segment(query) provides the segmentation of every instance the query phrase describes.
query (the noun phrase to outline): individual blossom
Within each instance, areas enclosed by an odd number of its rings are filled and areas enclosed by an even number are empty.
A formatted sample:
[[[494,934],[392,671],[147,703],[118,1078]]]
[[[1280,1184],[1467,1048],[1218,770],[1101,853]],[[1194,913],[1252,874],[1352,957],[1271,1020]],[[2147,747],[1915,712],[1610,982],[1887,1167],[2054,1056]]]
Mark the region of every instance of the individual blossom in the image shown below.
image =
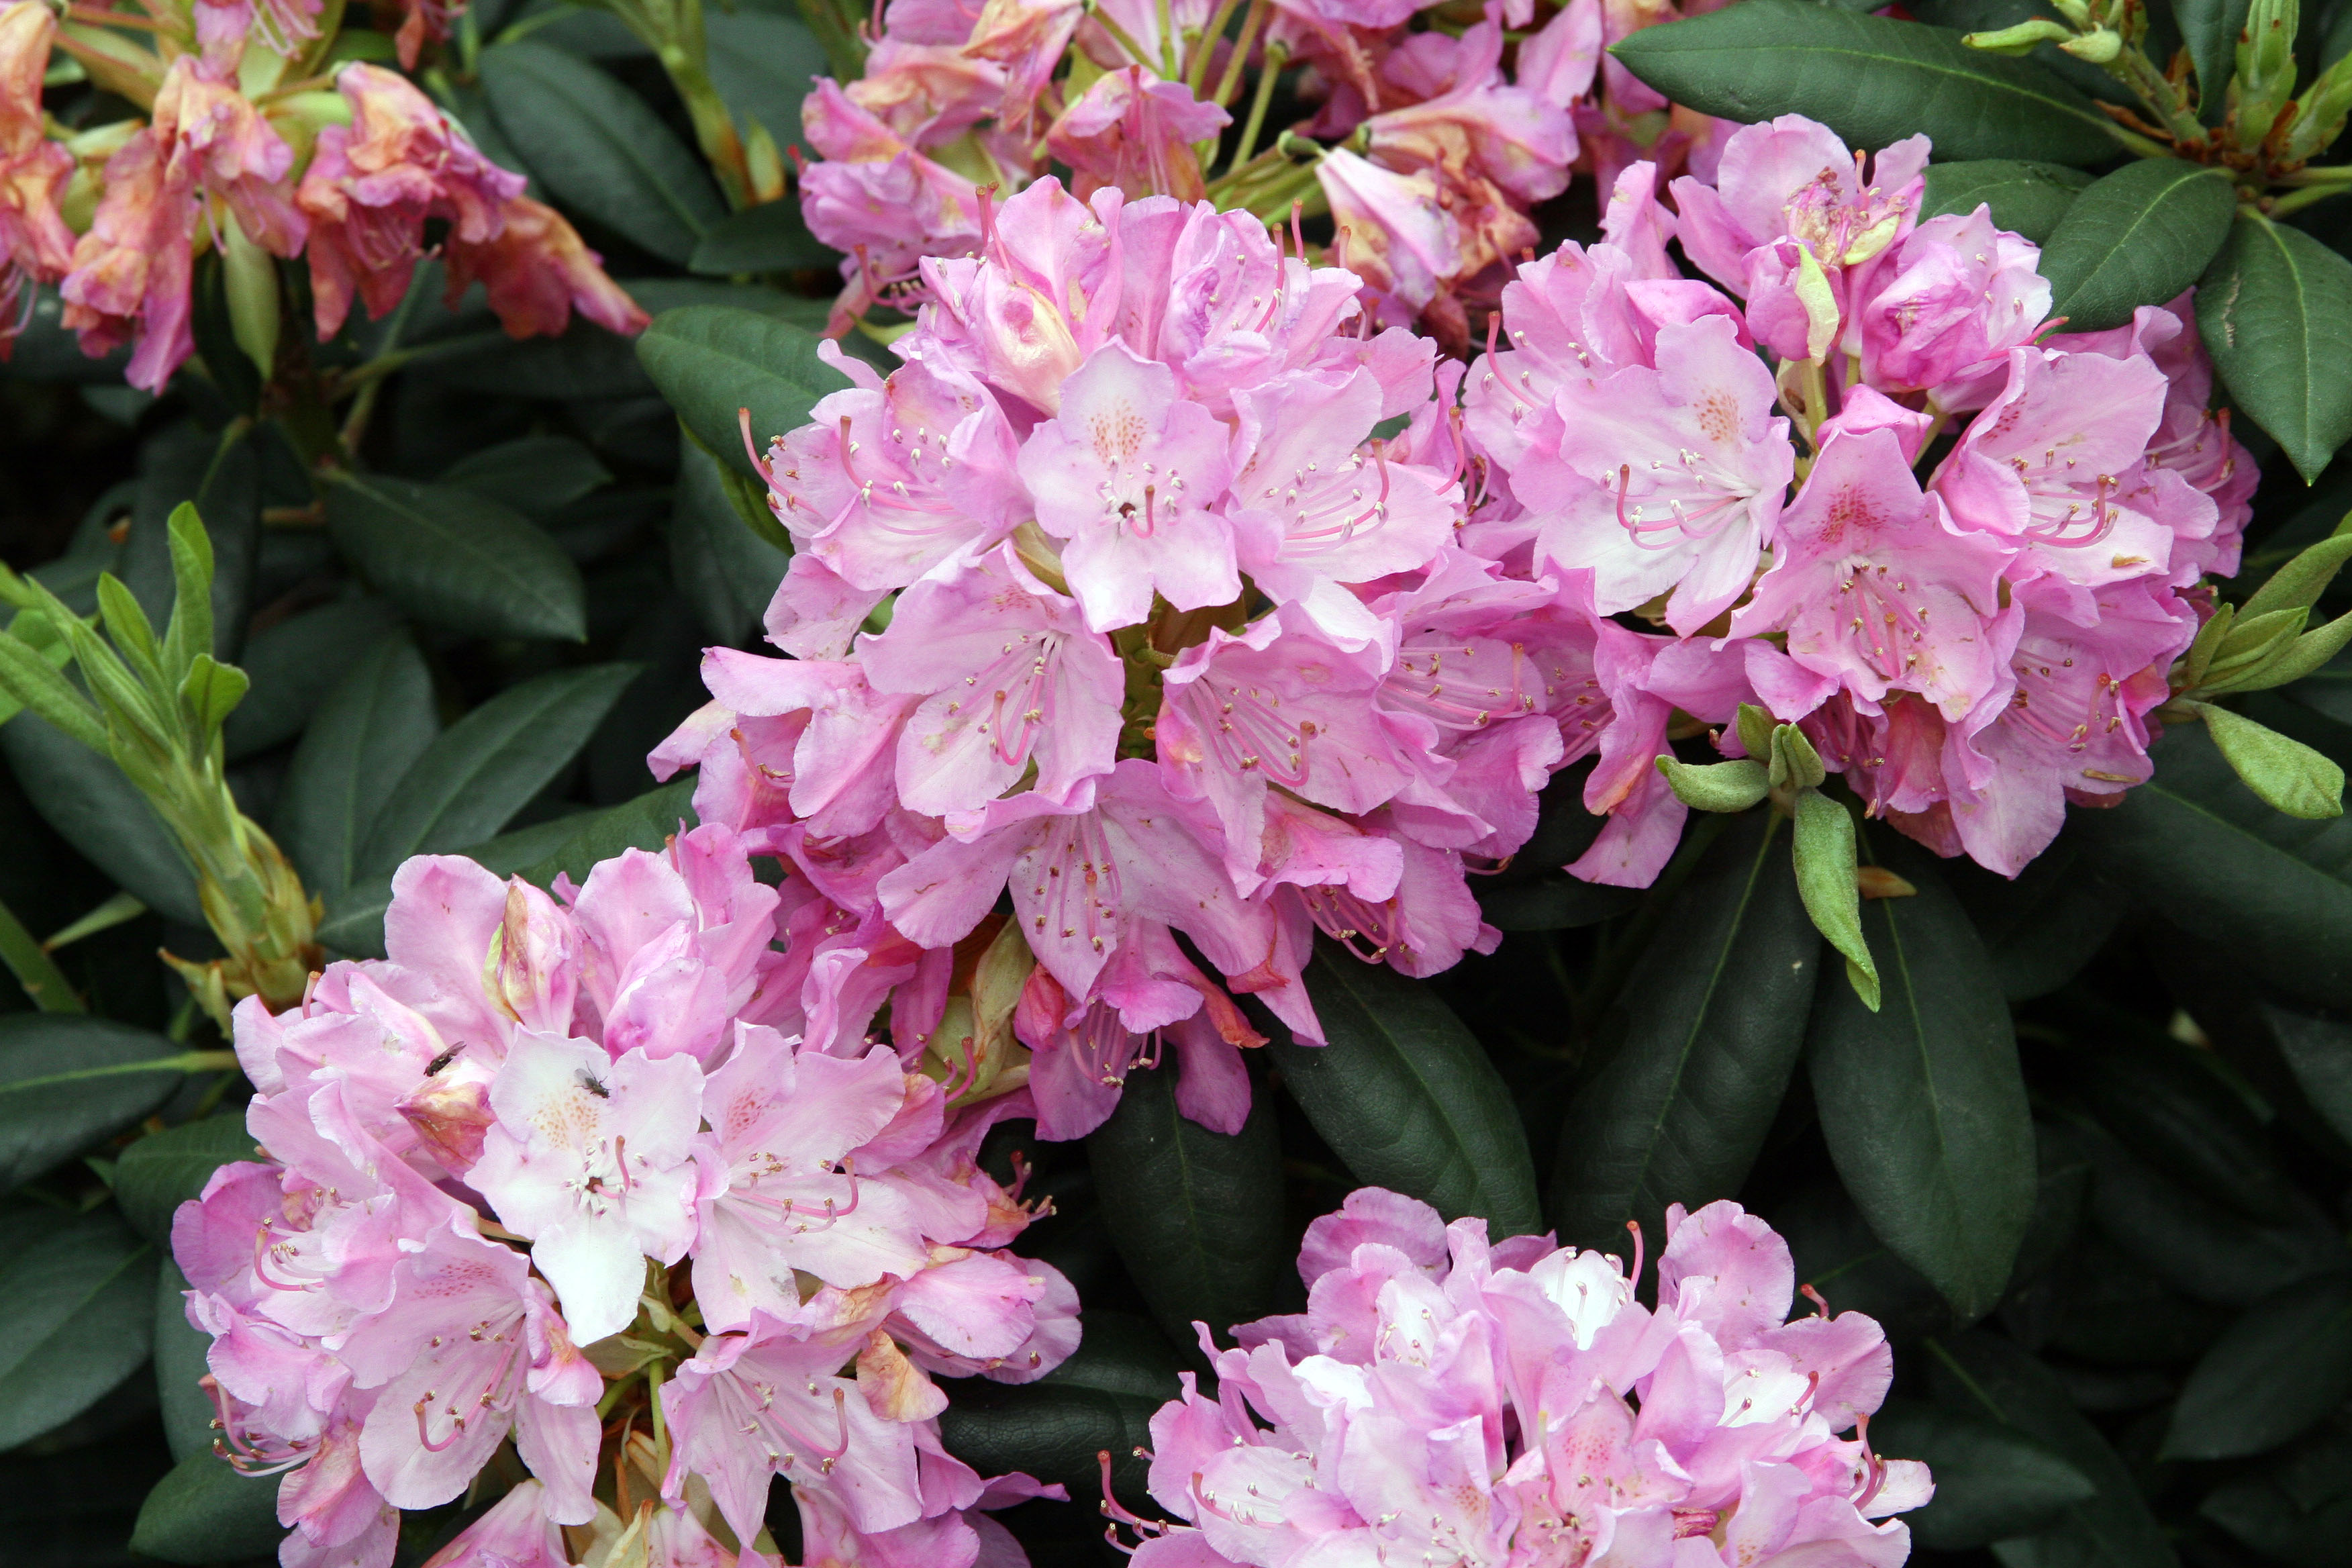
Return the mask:
[[[1827,1562],[1893,1568],[1909,1556],[1908,1531],[1895,1516],[1928,1502],[1934,1487],[1924,1464],[1875,1455],[1865,1431],[1891,1381],[1891,1356],[1879,1325],[1858,1312],[1788,1319],[1795,1279],[1785,1242],[1731,1202],[1669,1211],[1653,1306],[1616,1258],[1527,1236],[1492,1244],[1475,1217],[1446,1226],[1425,1204],[1368,1188],[1309,1226],[1299,1258],[1307,1310],[1234,1327],[1237,1348],[1217,1350],[1208,1324],[1196,1325],[1218,1376],[1218,1398],[1204,1398],[1184,1373],[1184,1392],[1151,1418],[1150,1493],[1173,1521],[1147,1521],[1108,1500],[1107,1509],[1139,1538],[1134,1559],[1146,1568],[1398,1556],[1525,1568],[1559,1562],[1719,1563],[1729,1568]]]
[[[74,172],[75,161],[66,147],[47,140],[39,98],[56,22],[52,12],[37,0],[16,0],[0,9],[0,363],[7,359],[31,305],[24,294],[26,285],[55,281],[70,267],[75,241],[57,206],[62,189]]]
[[[1213,141],[1232,118],[1222,107],[1199,102],[1182,82],[1147,79],[1142,67],[1131,66],[1101,78],[1056,118],[1047,135],[1047,147],[1075,173],[1074,192],[1082,199],[1103,186],[1116,186],[1133,198],[1160,193],[1189,202],[1202,199],[1205,184],[1194,144]]]

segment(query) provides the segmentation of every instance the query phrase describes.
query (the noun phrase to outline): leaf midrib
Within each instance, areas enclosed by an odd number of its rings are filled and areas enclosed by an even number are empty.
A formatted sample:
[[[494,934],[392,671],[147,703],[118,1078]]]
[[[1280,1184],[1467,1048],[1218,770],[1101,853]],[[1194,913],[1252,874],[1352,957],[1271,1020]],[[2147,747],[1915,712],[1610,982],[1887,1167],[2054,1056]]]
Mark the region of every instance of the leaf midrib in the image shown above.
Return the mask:
[[[348,475],[341,480],[346,486],[451,545],[471,560],[480,563],[482,570],[508,584],[516,595],[534,602],[553,622],[568,621],[568,606],[547,596],[535,584],[511,571],[504,555],[480,548],[467,534],[441,526],[429,516],[368,483],[364,476]],[[467,490],[467,500],[505,512],[510,509]],[[513,516],[526,527],[531,526],[517,513]]]
[[[2200,180],[2217,176],[2210,169],[2183,163],[2181,171],[2147,204],[2135,212],[2122,230],[2106,242],[2105,254],[2080,279],[2063,300],[2053,300],[2052,313],[2061,315],[2104,275],[2110,264],[2121,261],[2132,238],[2183,191]],[[2079,197],[2076,205],[2069,210],[2069,220],[2081,211]],[[2102,216],[2094,212],[2090,221],[2095,221]],[[2053,243],[2061,236],[2053,234]]]
[[[492,763],[503,757],[520,736],[538,727],[550,710],[575,697],[584,687],[577,679],[551,692],[526,713],[519,705],[514,719],[493,746],[478,752],[465,772],[451,776],[439,803],[414,833],[409,834],[396,855],[375,855],[365,858],[368,867],[394,864],[421,851],[417,847],[426,841],[454,804],[460,802]],[[455,725],[434,741],[402,776],[401,786],[420,776],[418,772],[434,760],[434,752],[459,731]]]

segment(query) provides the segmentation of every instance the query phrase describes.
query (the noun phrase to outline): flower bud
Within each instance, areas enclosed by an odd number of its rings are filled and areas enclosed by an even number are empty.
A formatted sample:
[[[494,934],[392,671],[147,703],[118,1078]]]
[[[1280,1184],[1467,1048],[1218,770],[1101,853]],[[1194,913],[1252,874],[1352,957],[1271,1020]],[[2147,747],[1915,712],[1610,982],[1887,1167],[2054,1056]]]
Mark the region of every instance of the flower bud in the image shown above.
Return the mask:
[[[2253,148],[2265,140],[2294,92],[2295,73],[2294,46],[2298,9],[2292,0],[2253,0],[2237,47],[2237,68],[2230,90],[2240,147]]]
[[[2057,41],[2064,47],[2076,39],[2074,30],[2058,22],[2044,18],[2034,18],[2011,26],[1992,31],[1970,33],[1962,41],[1969,47],[1981,51],[2021,57],[2029,54],[2043,41]]]
[[[2121,53],[2122,42],[2121,35],[2103,27],[2095,31],[2063,41],[2059,47],[2065,52],[2089,63],[2104,65],[2115,59]]]

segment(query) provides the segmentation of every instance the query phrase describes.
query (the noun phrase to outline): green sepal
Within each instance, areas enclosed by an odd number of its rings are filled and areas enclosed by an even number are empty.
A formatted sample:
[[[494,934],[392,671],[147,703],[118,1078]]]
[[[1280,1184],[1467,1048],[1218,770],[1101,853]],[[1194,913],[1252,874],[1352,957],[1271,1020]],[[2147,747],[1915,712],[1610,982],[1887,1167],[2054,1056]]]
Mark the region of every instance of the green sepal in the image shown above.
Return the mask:
[[[1801,896],[1815,928],[1846,958],[1848,980],[1865,1006],[1876,1013],[1881,1002],[1881,982],[1861,927],[1855,829],[1848,810],[1813,787],[1801,789],[1795,799],[1794,868]]]
[[[2252,614],[2241,611],[2205,670],[2203,685],[2219,687],[2237,677],[2256,673],[2266,661],[2285,651],[2304,628],[2310,611],[2296,605]]]
[[[2272,807],[2302,820],[2325,820],[2343,816],[2344,770],[2323,753],[2230,710],[2200,702],[2190,704],[2206,722],[2218,749],[2247,787]]]
[[[2171,682],[2176,690],[2191,690],[2199,687],[2236,617],[2237,607],[2225,603],[2218,605],[2176,665]]]
[[[1775,791],[1818,788],[1825,780],[1828,773],[1812,745],[1794,724],[1781,724],[1772,731],[1770,744],[1769,785]]]
[[[1771,736],[1777,721],[1768,710],[1755,704],[1740,703],[1738,710],[1737,731],[1749,756],[1759,761],[1769,761],[1771,749]]]
[[[1771,786],[1766,766],[1749,758],[1712,764],[1689,764],[1662,753],[1655,763],[1677,797],[1693,809],[1727,814],[1748,809],[1766,798]]]

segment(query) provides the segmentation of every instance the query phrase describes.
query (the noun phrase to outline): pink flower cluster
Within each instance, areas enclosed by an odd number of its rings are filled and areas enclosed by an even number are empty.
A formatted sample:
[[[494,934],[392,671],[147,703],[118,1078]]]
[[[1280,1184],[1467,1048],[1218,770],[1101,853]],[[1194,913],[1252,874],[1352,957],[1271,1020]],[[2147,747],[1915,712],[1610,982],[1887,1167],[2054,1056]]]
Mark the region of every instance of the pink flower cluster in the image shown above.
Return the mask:
[[[565,1535],[607,1552],[633,1534],[652,1563],[708,1568],[776,1561],[761,1535],[772,1477],[790,1482],[812,1552],[830,1562],[970,1564],[982,1548],[1020,1555],[979,1510],[1041,1493],[1026,1476],[984,1480],[940,1448],[939,1373],[1025,1383],[1053,1369],[1077,1342],[1076,1299],[1055,1270],[1005,1252],[1032,1213],[975,1166],[979,1139],[1021,1096],[962,1111],[886,1050],[832,1053],[777,1031],[776,891],[758,882],[734,834],[704,826],[657,855],[630,850],[551,897],[457,858],[414,858],[399,872],[386,928],[389,960],[331,965],[299,1009],[273,1016],[251,998],[236,1010],[237,1057],[257,1089],[247,1121],[267,1160],[224,1165],[173,1226],[192,1322],[205,1332],[225,1449],[244,1469],[288,1472],[278,1495],[286,1568],[389,1564],[401,1510],[457,1499],[506,1444],[531,1476],[435,1561],[447,1567],[566,1563]]]
[[[1447,1226],[1423,1203],[1367,1188],[1309,1226],[1298,1264],[1310,1293],[1307,1312],[1236,1327],[1240,1349],[1216,1350],[1207,1325],[1197,1325],[1219,1379],[1213,1400],[1187,1386],[1151,1419],[1150,1494],[1182,1524],[1144,1521],[1109,1505],[1140,1537],[1136,1568],[1270,1568],[1293,1563],[1442,1563],[1499,1568],[1559,1563],[1675,1564],[1676,1568],[1893,1568],[1909,1555],[1908,1528],[1887,1517],[1926,1504],[1934,1491],[1926,1466],[1873,1453],[1866,1423],[1888,1390],[1892,1359],[1878,1323],[1858,1312],[1787,1319],[1795,1280],[1789,1248],[1765,1223],[1729,1202],[1669,1212],[1654,1310],[1638,1303],[1639,1248],[1631,1279],[1615,1258],[1524,1236],[1491,1245],[1477,1218]]]
[[[2147,713],[2168,696],[2167,672],[2210,608],[2200,580],[2234,573],[2256,465],[2208,408],[2211,374],[2184,301],[2140,310],[2130,326],[2095,334],[2060,333],[2033,244],[1994,228],[1986,212],[1917,219],[1927,140],[1916,136],[1864,162],[1818,123],[1787,116],[1730,135],[1714,184],[1677,178],[1669,214],[1638,164],[1618,181],[1608,243],[1529,262],[1502,297],[1499,342],[1471,371],[1464,409],[1489,500],[1472,526],[1483,550],[1530,574],[1588,574],[1599,614],[1637,612],[1675,633],[1659,663],[1738,658],[1755,701],[1804,731],[1875,814],[1932,847],[2013,876],[2056,835],[2067,802],[2106,805],[2149,775]],[[1678,276],[1663,247],[1669,237],[1723,289]],[[1680,705],[1712,724],[1720,709]]]

